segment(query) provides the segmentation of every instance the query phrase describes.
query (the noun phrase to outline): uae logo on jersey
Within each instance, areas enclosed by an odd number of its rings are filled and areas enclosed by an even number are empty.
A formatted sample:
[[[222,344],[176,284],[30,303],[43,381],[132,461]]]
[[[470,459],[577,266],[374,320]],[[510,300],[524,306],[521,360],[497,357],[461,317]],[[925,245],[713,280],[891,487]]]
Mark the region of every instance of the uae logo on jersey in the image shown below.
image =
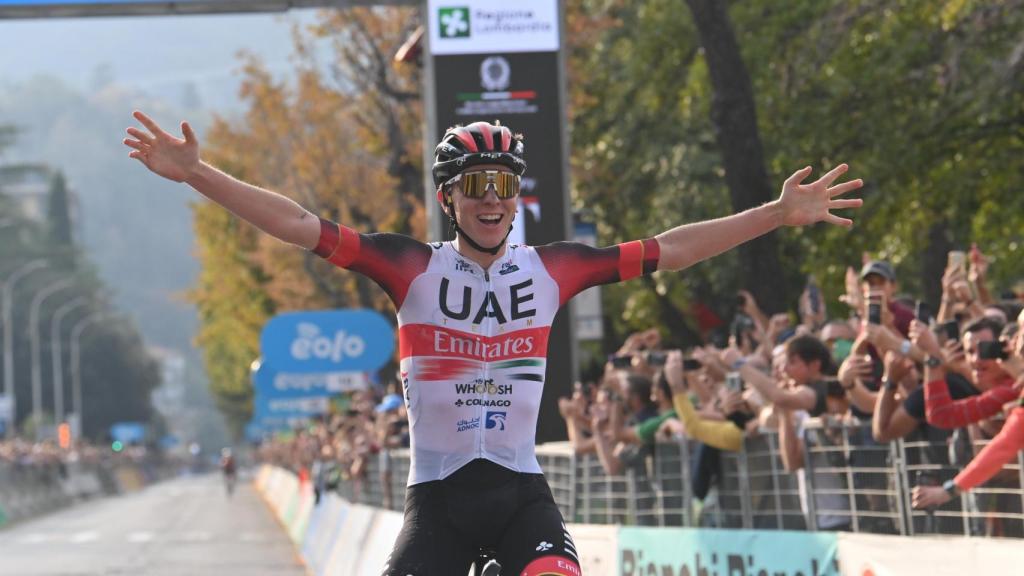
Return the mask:
[[[466,261],[460,258],[456,260],[455,269],[460,272],[465,272],[474,273],[473,267]]]

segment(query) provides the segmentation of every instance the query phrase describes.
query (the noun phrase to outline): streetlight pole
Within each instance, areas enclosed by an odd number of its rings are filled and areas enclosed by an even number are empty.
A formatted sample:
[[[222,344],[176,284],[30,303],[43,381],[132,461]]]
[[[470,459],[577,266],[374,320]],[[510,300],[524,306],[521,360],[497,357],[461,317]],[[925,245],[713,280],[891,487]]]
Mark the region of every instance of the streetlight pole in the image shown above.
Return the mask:
[[[52,282],[34,295],[30,305],[29,323],[32,361],[32,411],[36,433],[36,440],[39,440],[39,431],[42,421],[42,389],[40,357],[39,315],[42,302],[51,295],[72,285],[74,281],[72,278],[64,278]]]
[[[18,281],[32,272],[47,266],[47,262],[43,259],[36,259],[19,266],[4,282],[0,298],[2,302],[0,306],[3,326],[4,394],[9,398],[11,414],[11,421],[5,430],[8,438],[13,437],[17,416],[17,409],[14,380],[15,374],[14,368],[12,303],[14,286]]]
[[[80,339],[84,330],[105,316],[102,312],[96,312],[81,319],[74,325],[70,333],[70,339],[72,390],[72,411],[77,416],[72,426],[72,435],[75,439],[79,438],[83,429],[84,413],[82,402],[81,368],[80,361]]]
[[[62,359],[62,349],[60,333],[60,324],[65,315],[88,303],[89,299],[85,296],[80,296],[60,306],[51,317],[51,343],[52,377],[54,401],[54,414],[55,422],[62,423],[64,418],[64,393]]]

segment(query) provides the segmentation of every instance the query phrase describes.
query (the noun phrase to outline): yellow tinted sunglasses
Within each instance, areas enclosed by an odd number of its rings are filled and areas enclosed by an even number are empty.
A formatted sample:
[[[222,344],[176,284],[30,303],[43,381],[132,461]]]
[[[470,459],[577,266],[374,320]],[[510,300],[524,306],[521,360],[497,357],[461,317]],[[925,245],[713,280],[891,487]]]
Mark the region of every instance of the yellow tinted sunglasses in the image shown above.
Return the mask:
[[[481,170],[460,173],[449,181],[449,185],[461,181],[462,194],[468,198],[479,199],[484,197],[489,186],[493,186],[497,197],[501,199],[515,198],[520,192],[520,176],[513,173],[495,170]]]

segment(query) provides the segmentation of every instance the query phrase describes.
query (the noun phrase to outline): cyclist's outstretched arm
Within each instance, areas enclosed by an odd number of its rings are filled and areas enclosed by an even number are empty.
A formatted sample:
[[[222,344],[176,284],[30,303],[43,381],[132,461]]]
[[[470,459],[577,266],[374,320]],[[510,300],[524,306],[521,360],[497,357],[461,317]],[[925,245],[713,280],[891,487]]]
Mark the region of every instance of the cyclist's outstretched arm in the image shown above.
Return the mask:
[[[205,196],[265,232],[281,240],[310,250],[316,247],[321,233],[321,225],[319,219],[294,201],[279,194],[242,182],[202,161],[196,136],[187,121],[181,124],[184,140],[168,133],[142,112],[137,111],[132,114],[146,129],[128,128],[129,137],[122,142],[133,149],[128,156],[138,160],[154,173],[177,182],[185,182]]]
[[[813,183],[801,184],[811,173],[810,166],[796,172],[785,181],[781,196],[776,200],[740,213],[722,218],[679,226],[656,236],[660,248],[659,269],[681,270],[783,226],[801,226],[823,221],[832,224],[848,227],[852,226],[852,221],[832,214],[831,210],[860,207],[862,199],[835,199],[841,195],[861,187],[863,182],[859,179],[831,186],[833,182],[849,168],[846,164],[841,164]]]

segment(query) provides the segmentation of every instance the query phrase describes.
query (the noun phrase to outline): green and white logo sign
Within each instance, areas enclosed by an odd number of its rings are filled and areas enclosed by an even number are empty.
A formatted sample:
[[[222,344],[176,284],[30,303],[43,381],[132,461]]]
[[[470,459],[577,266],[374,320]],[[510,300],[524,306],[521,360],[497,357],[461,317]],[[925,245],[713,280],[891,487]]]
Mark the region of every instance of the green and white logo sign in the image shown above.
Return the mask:
[[[427,9],[430,52],[435,55],[466,54],[491,54],[498,50],[502,53],[552,52],[560,50],[559,31],[559,0],[441,0],[427,0]]]
[[[438,12],[438,17],[440,25],[440,34],[441,38],[466,38],[470,37],[470,12],[468,7],[450,7],[448,8],[440,8]]]

